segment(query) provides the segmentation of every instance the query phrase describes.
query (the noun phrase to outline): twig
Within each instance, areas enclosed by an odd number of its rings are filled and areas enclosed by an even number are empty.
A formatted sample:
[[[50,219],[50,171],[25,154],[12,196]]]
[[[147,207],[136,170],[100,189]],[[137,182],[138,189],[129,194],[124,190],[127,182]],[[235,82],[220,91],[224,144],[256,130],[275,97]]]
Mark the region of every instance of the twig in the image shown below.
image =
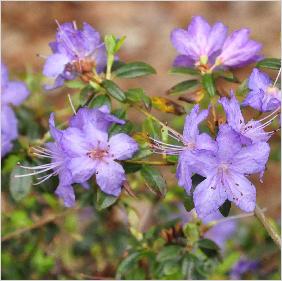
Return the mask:
[[[137,110],[141,112],[146,116],[150,118],[160,124],[161,127],[166,128],[167,128],[172,132],[182,141],[183,141],[183,136],[178,132],[173,129],[166,124],[162,122],[157,118],[145,110],[140,107],[133,107]]]
[[[124,162],[128,163],[137,164],[144,164],[158,166],[172,165],[176,164],[174,162],[160,161],[153,161],[137,160],[125,160]]]
[[[79,210],[79,208],[74,208],[65,211],[59,214],[55,214],[51,215],[44,219],[42,219],[38,222],[34,224],[33,225],[18,229],[2,237],[1,240],[2,242],[7,241],[16,237],[26,232],[28,232],[41,227],[66,215],[72,212]]]
[[[254,213],[257,218],[261,223],[264,227],[270,236],[277,246],[281,249],[281,240],[280,236],[272,225],[269,220],[264,214],[261,208],[260,208],[257,204]]]
[[[252,213],[248,213],[240,214],[228,217],[217,220],[212,222],[213,225],[228,221],[238,219],[254,216],[255,214],[255,212],[250,212]],[[264,212],[266,211],[266,208],[265,208],[260,211]]]

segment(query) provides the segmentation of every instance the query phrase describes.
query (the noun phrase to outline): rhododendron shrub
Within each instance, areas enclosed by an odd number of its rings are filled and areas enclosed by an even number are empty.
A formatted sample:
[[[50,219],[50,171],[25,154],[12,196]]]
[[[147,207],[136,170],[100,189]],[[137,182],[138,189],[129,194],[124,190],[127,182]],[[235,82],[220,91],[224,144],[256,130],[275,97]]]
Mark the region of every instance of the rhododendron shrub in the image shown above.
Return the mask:
[[[72,217],[77,213],[75,228],[79,229],[84,218],[94,217],[93,226],[82,230],[76,237],[77,241],[74,251],[77,255],[86,255],[91,251],[100,253],[106,244],[98,239],[100,234],[115,242],[111,253],[106,251],[114,276],[109,277],[132,279],[208,279],[216,274],[230,278],[241,278],[247,273],[263,278],[259,268],[259,257],[228,256],[232,250],[232,246],[226,242],[240,236],[240,218],[247,216],[260,221],[262,230],[261,239],[272,238],[268,242],[279,247],[281,242],[274,223],[269,220],[258,205],[254,175],[262,182],[271,151],[270,140],[279,135],[280,123],[281,95],[279,79],[281,65],[280,59],[270,58],[264,53],[262,44],[254,40],[250,30],[245,28],[229,32],[227,26],[221,22],[210,24],[202,16],[194,16],[189,22],[187,28],[172,29],[170,40],[177,53],[170,72],[188,76],[185,80],[167,90],[167,96],[154,96],[144,91],[141,84],[134,88],[125,89],[118,82],[122,79],[130,79],[157,74],[157,70],[146,62],[126,62],[118,52],[126,42],[125,37],[118,38],[113,35],[102,35],[88,23],[83,23],[81,28],[74,22],[59,23],[50,46],[50,55],[46,54],[40,79],[29,76],[28,83],[9,81],[6,65],[1,65],[1,154],[4,165],[4,180],[9,174],[11,200],[18,201],[21,208],[39,208],[43,218],[30,223],[30,228],[4,231],[3,242],[7,243],[24,233],[46,226],[61,216]],[[51,92],[63,88],[71,92],[66,100],[65,109],[41,108],[43,115],[35,117],[31,108],[17,109],[23,101],[36,95],[44,95],[44,99],[52,99]],[[148,232],[141,228],[136,205],[145,199],[151,203],[148,216],[152,219]],[[247,66],[253,70],[240,82],[232,71]],[[42,273],[41,277],[48,276],[47,271],[55,268],[54,260],[50,259]],[[118,218],[112,229],[102,229],[112,218],[113,212]],[[230,82],[223,91],[216,86],[221,78]],[[129,117],[131,112],[140,115],[141,122]],[[35,80],[39,84],[41,93],[33,90]],[[67,274],[63,277],[85,278],[74,272],[72,276]],[[49,207],[54,213],[45,218],[44,214]],[[64,121],[59,117],[63,111],[68,113]],[[40,194],[40,202],[34,203],[35,194]],[[93,274],[92,269],[86,269],[85,276]],[[169,114],[169,122],[163,121],[165,114]],[[180,96],[177,102],[172,98],[176,95]],[[225,255],[230,259],[226,265]],[[124,237],[128,238],[128,243],[124,243]],[[269,68],[274,78],[270,78]]]

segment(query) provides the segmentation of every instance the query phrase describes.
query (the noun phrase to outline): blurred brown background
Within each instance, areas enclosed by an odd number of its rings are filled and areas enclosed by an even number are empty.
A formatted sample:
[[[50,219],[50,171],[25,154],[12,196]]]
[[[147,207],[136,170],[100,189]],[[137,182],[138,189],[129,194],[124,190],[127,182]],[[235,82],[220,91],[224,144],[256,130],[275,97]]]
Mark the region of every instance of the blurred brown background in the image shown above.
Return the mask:
[[[85,21],[91,24],[103,35],[109,33],[119,36],[126,35],[127,39],[120,53],[120,58],[125,61],[143,61],[153,65],[157,70],[159,75],[125,82],[124,87],[133,86],[137,87],[141,85],[152,95],[162,95],[170,87],[183,78],[166,74],[176,54],[169,40],[171,30],[176,27],[185,28],[193,15],[202,15],[211,23],[221,21],[228,26],[230,31],[244,27],[251,28],[251,37],[263,44],[263,54],[267,57],[280,57],[280,2],[236,2],[229,1],[227,2],[7,2],[1,3],[2,7],[2,57],[12,72],[23,72],[26,66],[31,66],[35,70],[41,71],[44,59],[36,57],[36,54],[47,55],[51,53],[47,43],[54,39],[56,27],[55,18],[60,22],[76,20],[78,25]],[[264,184],[256,183],[258,192],[258,201],[263,207],[267,207],[271,215],[280,216],[280,162],[271,162],[266,172]],[[247,68],[238,73],[239,78],[250,73],[251,68]],[[277,136],[272,142],[279,143],[281,139]]]

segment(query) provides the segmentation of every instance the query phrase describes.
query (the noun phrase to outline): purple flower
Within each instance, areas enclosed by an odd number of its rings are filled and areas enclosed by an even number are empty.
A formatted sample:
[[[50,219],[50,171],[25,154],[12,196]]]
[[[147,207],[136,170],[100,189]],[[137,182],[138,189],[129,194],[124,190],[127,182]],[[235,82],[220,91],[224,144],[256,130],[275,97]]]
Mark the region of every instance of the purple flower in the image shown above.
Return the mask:
[[[212,240],[217,243],[219,247],[223,250],[224,250],[225,242],[232,237],[232,236],[235,232],[237,228],[237,222],[234,220],[230,219],[225,221],[219,222],[214,226],[209,229],[204,235],[207,238]],[[204,218],[204,223],[207,223],[218,220],[223,218],[223,217],[218,210],[217,212],[213,213],[210,215]]]
[[[118,196],[121,191],[121,187],[125,180],[125,172],[122,166],[114,160],[125,160],[131,158],[134,153],[138,150],[138,145],[132,138],[125,134],[117,134],[109,138],[106,130],[98,130],[93,123],[88,120],[84,121],[81,128],[71,127],[65,130],[61,143],[64,150],[70,159],[68,162],[67,167],[71,172],[73,180],[78,183],[86,181],[96,173],[96,181],[103,192],[111,195]],[[79,115],[77,118],[80,119]]]
[[[241,29],[234,32],[228,36],[224,43],[222,47],[222,51],[216,59],[215,65],[221,65],[229,67],[241,67],[248,64],[256,61],[260,58],[259,53],[262,47],[260,43],[249,39],[249,35],[250,31],[247,29]]]
[[[279,115],[277,114],[272,117],[274,113],[262,119],[257,121],[251,120],[246,123],[245,122],[241,112],[240,105],[233,92],[231,90],[231,98],[229,99],[225,97],[222,98],[218,101],[222,104],[227,116],[227,122],[234,130],[240,134],[240,137],[243,144],[248,144],[252,143],[265,142],[270,138],[274,131],[270,132],[264,132],[264,128],[271,124],[271,122]],[[261,123],[261,121],[265,121],[265,123]]]
[[[202,150],[208,150],[213,151],[216,149],[216,145],[209,135],[205,133],[200,134],[198,127],[201,122],[207,118],[209,110],[202,110],[200,113],[200,109],[199,105],[195,105],[185,120],[184,130],[182,135],[169,128],[169,135],[173,138],[177,140],[182,144],[180,145],[175,145],[167,144],[157,140],[151,138],[151,146],[155,153],[164,153],[172,155],[179,155],[178,164],[176,174],[177,179],[180,186],[184,187],[187,193],[190,194],[192,183],[191,179],[192,173],[189,164],[189,158],[192,158],[191,154],[196,154]]]
[[[59,184],[55,192],[56,195],[63,200],[66,207],[72,207],[75,203],[75,194],[72,185],[74,183],[80,183],[86,189],[90,188],[87,182],[88,178],[75,174],[78,168],[83,169],[83,168],[87,169],[81,161],[73,171],[70,164],[75,162],[77,159],[72,158],[73,154],[70,152],[73,141],[77,140],[77,136],[68,143],[67,139],[72,131],[78,131],[80,136],[86,141],[87,135],[83,135],[84,129],[86,132],[88,128],[87,124],[90,124],[93,129],[88,134],[95,132],[97,136],[105,134],[112,123],[124,124],[124,121],[119,119],[112,115],[111,116],[107,106],[102,106],[102,107],[94,109],[81,108],[77,113],[70,121],[70,127],[65,130],[59,130],[55,128],[54,115],[52,112],[49,121],[50,133],[54,141],[52,142],[46,143],[45,147],[37,147],[33,148],[33,154],[42,158],[49,158],[52,162],[48,164],[44,164],[35,167],[21,166],[23,168],[31,171],[31,173],[16,176],[20,177],[45,174],[36,178],[39,180],[35,185],[39,185],[53,176],[59,176]],[[126,143],[115,143],[113,146],[117,155],[119,156],[119,159],[123,160],[122,154],[126,148]],[[106,180],[108,185],[112,185],[116,179],[110,176]],[[83,150],[83,142],[81,143],[76,143],[76,148],[81,146]],[[123,141],[123,139],[115,138],[111,138],[112,141]],[[48,175],[44,173],[51,171]],[[96,137],[91,135],[91,139]],[[99,169],[103,169],[102,165]],[[89,177],[93,176],[89,173]]]
[[[29,170],[32,172],[25,174],[15,176],[17,177],[21,177],[37,175],[38,182],[33,185],[38,185],[49,179],[50,177],[58,175],[59,179],[59,184],[55,192],[58,197],[62,198],[66,207],[72,207],[75,202],[75,196],[73,188],[71,185],[73,182],[71,174],[66,165],[69,160],[66,154],[63,150],[61,144],[61,139],[63,135],[63,131],[55,128],[54,113],[50,115],[49,121],[50,133],[54,141],[54,142],[45,143],[45,147],[33,147],[33,154],[41,158],[47,158],[51,160],[51,163],[41,165],[33,167],[25,166],[21,165],[21,167],[27,170]],[[52,173],[45,174],[50,171]]]
[[[202,218],[218,210],[221,205],[228,199],[245,212],[253,212],[256,202],[256,190],[254,186],[245,176],[256,173],[263,173],[267,161],[269,156],[270,146],[265,142],[256,143],[246,146],[242,146],[239,134],[232,129],[229,125],[225,124],[220,126],[219,132],[216,140],[217,144],[217,153],[203,150],[195,155],[195,157],[190,157],[189,163],[191,170],[206,178],[196,188],[193,194],[195,207],[198,215]]]
[[[242,279],[244,274],[252,272],[252,273],[256,273],[259,268],[259,262],[255,260],[250,260],[245,258],[241,258],[233,267],[230,273],[230,278],[233,280],[240,280]]]
[[[175,60],[174,63],[175,66],[190,66],[202,64],[206,64],[212,60],[213,61],[214,56],[218,54],[222,47],[227,34],[227,27],[222,24],[223,23],[217,22],[211,27],[208,23],[203,17],[199,16],[194,16],[187,30],[181,29],[176,29],[172,31],[171,36],[171,41],[173,45],[180,54]]]
[[[29,94],[29,92],[26,86],[23,82],[13,81],[9,81],[8,75],[8,71],[5,65],[1,63],[1,157],[5,156],[12,148],[12,141],[16,139],[18,136],[17,124],[17,120],[15,114],[10,106],[18,106],[26,99]]]
[[[44,65],[43,74],[48,77],[56,79],[53,86],[47,86],[46,89],[53,89],[62,86],[65,80],[72,80],[79,76],[89,79],[86,77],[92,73],[92,69],[95,68],[98,73],[102,72],[106,65],[107,59],[106,50],[104,45],[101,41],[100,34],[87,23],[83,23],[83,27],[81,30],[76,27],[75,23],[65,23],[61,25],[58,22],[58,30],[56,36],[56,41],[50,43],[53,54],[48,57]]]
[[[267,74],[262,72],[255,68],[252,72],[251,76],[249,77],[248,86],[250,91],[245,99],[242,104],[244,106],[249,106],[259,111],[263,112],[272,111],[281,107],[281,91],[277,88],[273,86],[270,78]]]
[[[192,172],[189,165],[189,160],[191,153],[196,154],[200,150],[208,150],[215,151],[216,147],[215,143],[208,134],[204,133],[200,134],[198,128],[199,124],[207,118],[209,111],[207,110],[203,110],[199,113],[199,105],[195,105],[189,114],[186,118],[183,133],[183,145],[184,143],[183,151],[179,152],[178,167],[177,165],[176,178],[177,176],[179,186],[183,186],[189,195],[192,187],[191,175],[192,177]],[[168,151],[165,152],[168,153]]]

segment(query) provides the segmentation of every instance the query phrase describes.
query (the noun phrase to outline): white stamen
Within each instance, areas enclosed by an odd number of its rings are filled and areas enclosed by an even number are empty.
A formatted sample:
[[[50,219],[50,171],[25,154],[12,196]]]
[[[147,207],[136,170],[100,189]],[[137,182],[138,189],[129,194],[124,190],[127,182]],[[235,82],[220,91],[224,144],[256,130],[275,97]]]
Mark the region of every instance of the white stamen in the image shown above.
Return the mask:
[[[34,185],[35,186],[40,184],[44,182],[57,173],[55,172],[52,173],[46,176],[38,178],[39,179],[44,178],[42,180],[32,185]]]
[[[52,169],[52,167],[48,167],[48,168],[34,172],[26,174],[16,175],[15,174],[15,178],[17,178],[29,176],[40,174],[48,171]]]
[[[264,120],[267,119],[281,109],[279,108],[278,108],[275,110],[270,114],[259,120],[257,121],[260,122]]]
[[[66,36],[65,32],[64,32],[59,23],[58,20],[55,20],[56,24],[57,24],[60,31],[64,37],[64,39],[63,39],[66,44],[70,49],[72,51],[79,57],[79,54],[72,43],[69,39],[68,36]]]
[[[68,96],[69,102],[74,114],[76,115],[76,111],[73,104],[69,93]]]
[[[273,84],[273,87],[275,87],[276,83],[277,83],[281,72],[281,67],[280,69],[275,80]]]

